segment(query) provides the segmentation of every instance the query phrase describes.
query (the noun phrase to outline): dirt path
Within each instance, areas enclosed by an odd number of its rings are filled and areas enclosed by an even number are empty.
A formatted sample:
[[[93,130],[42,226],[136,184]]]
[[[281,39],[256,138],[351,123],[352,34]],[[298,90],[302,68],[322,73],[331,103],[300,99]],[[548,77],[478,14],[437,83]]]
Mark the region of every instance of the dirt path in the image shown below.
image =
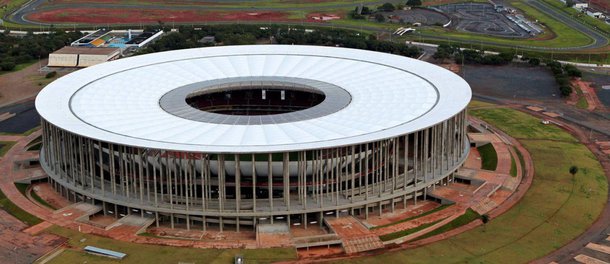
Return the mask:
[[[34,63],[24,69],[17,71],[0,75],[0,107],[8,105],[16,102],[35,97],[44,86],[45,85],[38,85],[39,81],[38,82],[39,77],[43,78],[44,73],[38,72],[39,67],[39,63]],[[40,61],[40,65],[47,65],[47,59],[46,59]]]
[[[598,109],[596,110],[604,112],[607,111],[607,110],[603,104],[599,99],[593,87],[591,87],[591,82],[586,82],[579,78],[572,81],[573,86],[582,91],[584,97],[588,104],[588,106],[587,110],[592,111]]]

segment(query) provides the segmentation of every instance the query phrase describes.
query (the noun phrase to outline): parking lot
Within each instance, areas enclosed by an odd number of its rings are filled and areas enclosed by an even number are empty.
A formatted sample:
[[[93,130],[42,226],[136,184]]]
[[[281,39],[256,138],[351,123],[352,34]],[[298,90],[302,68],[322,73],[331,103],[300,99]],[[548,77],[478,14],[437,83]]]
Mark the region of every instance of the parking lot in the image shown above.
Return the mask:
[[[449,16],[437,11],[431,9],[419,8],[415,8],[408,10],[397,10],[389,13],[393,22],[400,23],[406,23],[411,24],[416,23],[420,23],[423,25],[434,25],[441,26],[447,24],[450,20]]]
[[[452,4],[439,6],[435,7],[450,17],[452,21],[451,27],[459,31],[497,36],[517,38],[526,38],[531,36],[530,32],[521,27],[515,22],[508,19],[504,12],[497,12],[493,5],[481,3],[464,3],[460,4]]]

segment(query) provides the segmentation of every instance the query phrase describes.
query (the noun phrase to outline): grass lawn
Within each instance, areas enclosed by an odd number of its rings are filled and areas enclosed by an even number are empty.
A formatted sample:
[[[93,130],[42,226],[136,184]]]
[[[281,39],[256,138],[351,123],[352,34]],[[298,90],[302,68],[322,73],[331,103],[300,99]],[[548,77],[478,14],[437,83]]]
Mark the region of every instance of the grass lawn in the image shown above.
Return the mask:
[[[575,106],[582,109],[587,109],[588,107],[588,102],[587,102],[581,89],[577,87],[573,87],[573,92],[576,92],[578,96],[578,98],[577,102]]]
[[[559,44],[559,42],[566,42],[573,46],[582,46],[593,41],[590,38],[579,31],[575,29],[570,27],[562,22],[554,19],[552,17],[548,16],[537,9],[530,6],[522,2],[518,1],[511,1],[510,4],[519,9],[523,11],[526,15],[534,18],[552,30],[556,34],[556,38],[552,39],[557,43],[554,44]]]
[[[37,195],[35,191],[31,191],[31,197],[37,202],[42,205],[54,210],[59,208],[56,208],[51,205],[46,201],[39,196]],[[20,192],[25,196],[27,197],[26,194],[27,189],[30,185],[31,184],[19,183],[15,183],[15,185]]]
[[[42,222],[42,220],[28,213],[22,209],[17,206],[11,201],[0,191],[0,208],[4,210],[29,226],[35,225],[41,222]]]
[[[468,109],[474,109],[479,108],[492,107],[497,106],[494,104],[480,101],[472,100],[468,105]]]
[[[481,217],[478,213],[473,210],[469,208],[464,214],[460,216],[448,223],[430,232],[425,234],[422,236],[417,238],[416,241],[417,240],[433,236],[439,234],[444,233],[459,227],[467,224]]]
[[[29,1],[27,0],[12,0],[10,1],[6,1],[6,8],[0,8],[0,17],[2,17],[9,12],[14,10],[17,8],[18,8],[27,2]]]
[[[469,114],[479,118],[496,127],[499,128],[511,136],[518,139],[526,139],[530,140],[535,139],[543,139],[578,143],[577,139],[572,136],[558,127],[553,125],[548,125],[542,124],[540,120],[532,116],[522,112],[507,108],[496,108],[494,109],[479,109],[469,110]]]
[[[426,34],[432,34],[459,39],[466,41],[475,41],[492,42],[505,45],[546,47],[553,47],[557,48],[566,47],[575,47],[587,45],[592,43],[592,39],[580,32],[550,17],[536,9],[520,1],[511,1],[511,5],[523,11],[528,17],[537,19],[547,27],[544,33],[535,39],[506,38],[489,36],[489,35],[460,32],[453,30],[436,27],[421,28],[420,31]],[[414,34],[409,37],[416,41],[420,40],[426,42],[425,36],[421,38],[418,34]],[[479,45],[475,45],[472,48],[480,49]],[[449,40],[453,42],[459,42],[459,40]],[[481,48],[486,49],[485,45]]]
[[[511,161],[510,174],[512,177],[516,177],[517,175],[517,168],[515,160],[512,154],[511,156]]]
[[[38,202],[40,204],[54,210],[58,209],[60,208],[56,208],[43,199],[34,191],[32,191],[31,194],[32,198]]]
[[[608,33],[610,32],[610,25],[606,24],[603,20],[593,18],[573,8],[567,6],[563,3],[559,1],[555,0],[542,0],[542,2],[546,3],[568,14],[574,18],[590,26],[590,27],[597,28],[602,31]]]
[[[128,256],[119,263],[177,263],[181,262],[186,263],[233,263],[234,256],[239,254],[243,255],[246,263],[267,263],[285,260],[296,260],[296,250],[292,248],[260,249],[253,250],[247,249],[203,249],[150,245],[130,243],[92,235],[80,233],[74,230],[54,226],[47,229],[48,232],[69,238],[68,244],[72,248],[65,251],[50,261],[49,264],[56,263],[118,263],[120,262],[106,258],[90,255],[77,250],[89,245],[126,253]],[[79,242],[84,238],[85,242]]]
[[[477,148],[481,157],[482,163],[482,169],[494,171],[496,170],[498,160],[496,151],[491,143],[478,147]]]
[[[16,143],[17,142],[11,141],[0,141],[0,157],[4,156],[8,150],[10,150]]]
[[[607,182],[600,165],[591,152],[568,133],[552,125],[542,125],[539,119],[513,109],[498,108],[490,109],[470,110],[470,114],[482,119],[513,136],[521,139],[521,143],[531,154],[534,160],[535,174],[531,187],[519,203],[507,212],[489,222],[485,227],[481,226],[456,236],[428,245],[412,249],[359,259],[350,259],[348,263],[401,263],[408,259],[410,263],[429,263],[433,255],[435,263],[524,263],[543,256],[567,243],[587,229],[602,211],[607,196]],[[568,171],[573,164],[582,169],[573,177]],[[548,139],[556,139],[561,141],[552,141]]]
[[[525,167],[525,163],[524,158],[521,152],[515,147],[513,147],[514,150],[517,155],[517,156],[519,160],[519,164],[521,165],[522,171]]]
[[[580,96],[576,104],[576,107],[583,109],[587,109],[588,107],[588,103],[584,97],[585,96]]]
[[[445,219],[441,219],[436,221],[424,224],[421,225],[414,228],[403,230],[398,231],[393,233],[386,234],[379,237],[381,241],[388,241],[392,240],[412,234],[432,226],[444,220]]]

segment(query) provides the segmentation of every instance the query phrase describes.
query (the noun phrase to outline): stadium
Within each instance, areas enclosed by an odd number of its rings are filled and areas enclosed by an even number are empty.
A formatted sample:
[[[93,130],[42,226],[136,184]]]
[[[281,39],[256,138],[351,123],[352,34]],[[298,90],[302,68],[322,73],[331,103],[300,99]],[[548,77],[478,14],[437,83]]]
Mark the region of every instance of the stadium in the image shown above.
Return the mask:
[[[186,228],[231,230],[250,229],[261,223],[321,224],[325,217],[347,214],[363,216],[378,215],[405,204],[425,199],[430,188],[453,180],[453,175],[468,156],[469,144],[466,132],[466,107],[471,97],[470,87],[462,78],[447,70],[422,61],[385,53],[332,47],[257,45],[215,47],[164,52],[127,58],[101,64],[72,73],[55,81],[43,89],[36,99],[36,107],[42,118],[43,142],[41,164],[55,190],[73,202],[84,202],[100,206],[104,215],[137,215],[153,219],[156,225]]]

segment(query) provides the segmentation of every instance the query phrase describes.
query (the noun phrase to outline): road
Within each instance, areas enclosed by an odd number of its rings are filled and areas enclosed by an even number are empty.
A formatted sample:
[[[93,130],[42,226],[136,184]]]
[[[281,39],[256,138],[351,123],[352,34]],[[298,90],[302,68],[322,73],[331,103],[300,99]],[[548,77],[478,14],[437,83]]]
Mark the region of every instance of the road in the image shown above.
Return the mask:
[[[118,9],[133,8],[138,8],[176,10],[245,10],[293,11],[310,10],[318,10],[322,7],[316,5],[301,7],[268,7],[260,6],[243,7],[227,6],[229,7],[198,5],[187,6],[181,5],[171,6],[159,4],[148,4],[144,6],[136,4],[128,4],[75,3],[67,4],[59,4],[51,6],[41,6],[46,0],[32,0],[21,8],[5,16],[4,19],[13,23],[25,25],[41,25],[48,26],[51,24],[31,21],[26,18],[28,15],[36,12],[60,9],[69,7],[76,8],[114,8]],[[540,51],[576,51],[590,49],[600,48],[609,44],[608,36],[585,25],[548,5],[543,4],[536,0],[525,0],[525,3],[537,9],[551,17],[564,23],[588,36],[593,42],[583,46],[556,48],[521,45],[504,44],[491,41],[473,41],[460,38],[445,36],[436,34],[422,33],[415,35],[421,39],[441,41],[451,41],[478,46],[491,46]],[[348,25],[339,25],[302,21],[283,24],[307,25],[361,30],[365,30],[374,32],[391,33],[391,31],[368,26]],[[353,7],[355,3],[338,3],[340,4],[324,5],[323,8],[328,10],[333,9],[349,7]],[[387,1],[380,1],[370,2],[366,5],[379,5],[385,2],[403,2],[394,0]],[[208,24],[221,24],[234,23],[234,21],[228,21],[224,22],[205,22]],[[247,22],[240,21],[240,23],[245,23],[260,24],[261,22]],[[211,0],[214,2],[219,0]]]
[[[599,48],[608,45],[608,39],[609,35],[585,25],[566,14],[556,9],[541,1],[537,0],[526,0],[527,4],[537,9],[556,20],[560,21],[569,26],[585,34],[593,39],[593,43],[582,47],[583,48]]]

